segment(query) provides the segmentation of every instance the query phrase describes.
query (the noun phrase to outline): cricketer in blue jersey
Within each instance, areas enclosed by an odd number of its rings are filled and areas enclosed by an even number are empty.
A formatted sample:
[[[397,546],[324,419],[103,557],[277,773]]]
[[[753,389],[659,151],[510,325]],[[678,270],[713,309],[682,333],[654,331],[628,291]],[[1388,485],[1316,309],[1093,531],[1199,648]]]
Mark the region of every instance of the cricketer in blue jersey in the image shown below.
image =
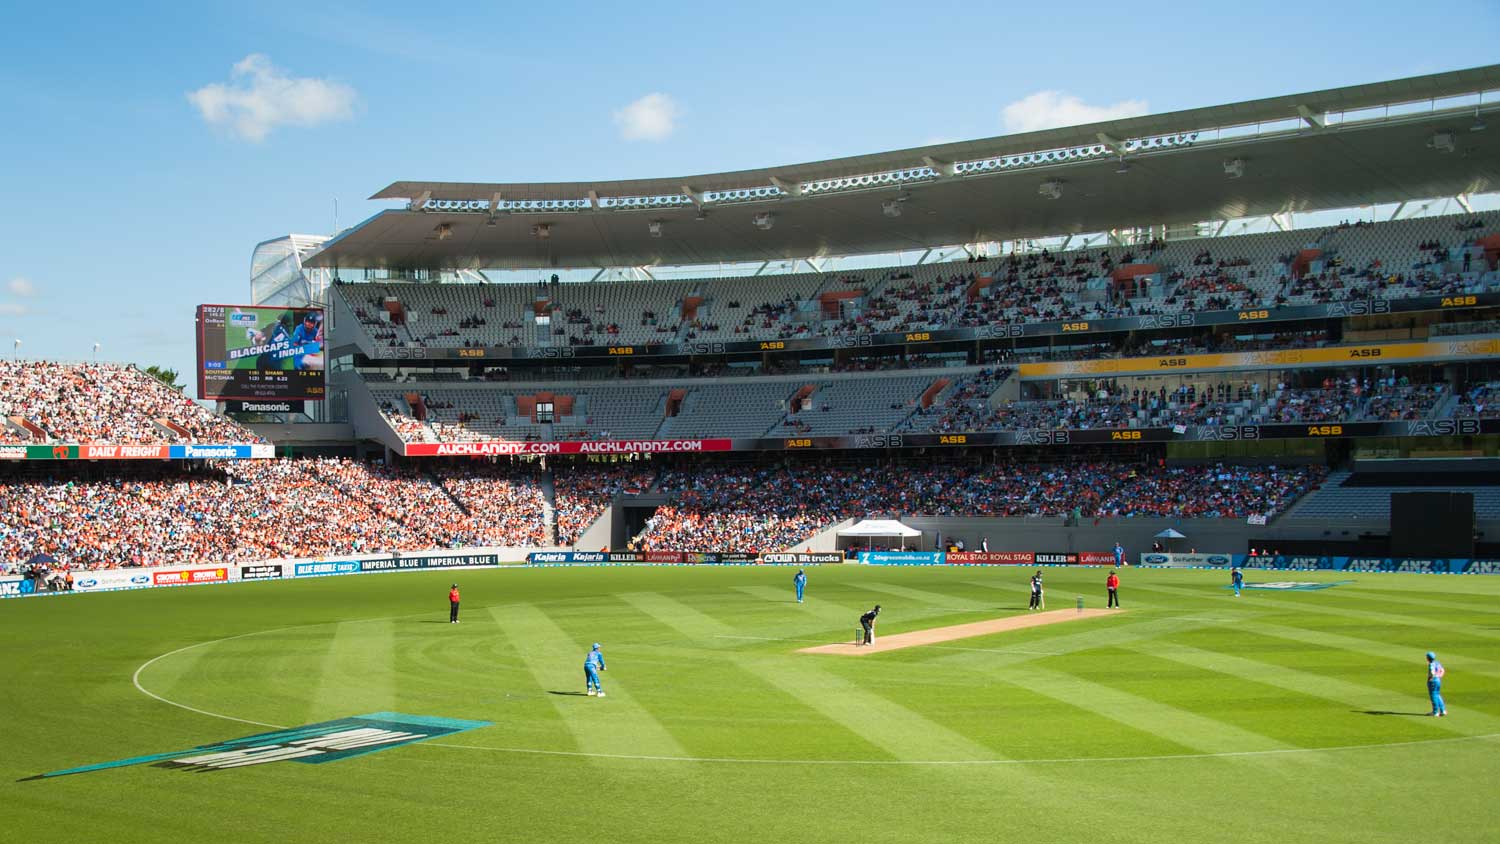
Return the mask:
[[[1243,572],[1236,566],[1231,569],[1231,580],[1236,598],[1240,596],[1243,585]]]
[[[1445,703],[1441,695],[1442,680],[1446,671],[1433,652],[1427,652],[1426,657],[1428,664],[1427,687],[1433,710],[1428,715],[1435,717],[1442,717],[1446,715]]]
[[[596,696],[601,697],[605,696],[599,677],[599,672],[606,670],[605,662],[601,650],[600,643],[594,643],[592,649],[586,657],[584,665],[586,680],[586,693],[590,696]]]
[[[1115,565],[1117,567],[1127,565],[1125,559],[1124,550],[1120,543],[1116,542],[1112,550],[1113,550]]]
[[[804,571],[800,569],[794,577],[794,588],[797,602],[801,604],[804,600],[804,592],[807,581],[807,577]]]

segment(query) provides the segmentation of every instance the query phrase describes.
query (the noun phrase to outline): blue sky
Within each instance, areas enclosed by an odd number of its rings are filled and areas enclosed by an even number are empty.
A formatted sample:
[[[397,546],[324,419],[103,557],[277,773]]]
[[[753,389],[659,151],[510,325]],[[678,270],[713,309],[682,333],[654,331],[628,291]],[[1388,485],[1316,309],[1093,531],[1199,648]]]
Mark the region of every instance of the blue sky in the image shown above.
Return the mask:
[[[0,353],[20,337],[23,357],[83,359],[99,341],[102,359],[166,365],[192,373],[194,305],[248,300],[249,256],[255,242],[289,232],[328,233],[336,197],[346,226],[379,210],[364,198],[396,179],[506,181],[663,176],[756,167],[1000,134],[1031,121],[1147,110],[1156,112],[1467,67],[1494,57],[1413,36],[1409,3],[1302,4],[1289,16],[1283,4],[1203,5],[1191,13],[1090,1],[994,9],[973,2],[686,4],[402,4],[311,7],[277,1],[229,4],[6,4],[0,7],[0,187]],[[1460,0],[1447,4],[1433,31],[1467,32],[1476,46],[1500,37],[1500,4]]]

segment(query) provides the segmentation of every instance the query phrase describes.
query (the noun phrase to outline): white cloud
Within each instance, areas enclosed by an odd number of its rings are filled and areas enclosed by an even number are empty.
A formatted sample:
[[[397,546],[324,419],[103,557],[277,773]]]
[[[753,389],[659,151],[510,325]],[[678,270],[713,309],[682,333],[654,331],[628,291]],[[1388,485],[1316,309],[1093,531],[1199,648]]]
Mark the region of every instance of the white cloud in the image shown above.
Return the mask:
[[[641,140],[660,141],[670,136],[675,129],[681,109],[670,96],[660,93],[650,93],[636,100],[614,113],[614,121],[620,128],[622,138],[626,140]]]
[[[1147,114],[1148,104],[1143,100],[1125,100],[1102,106],[1089,105],[1077,96],[1053,90],[1037,92],[1008,104],[1002,109],[1001,116],[1006,131],[1016,133],[1087,124]]]
[[[261,141],[279,125],[309,126],[351,118],[358,98],[356,91],[348,85],[326,79],[292,77],[273,65],[267,56],[256,53],[247,56],[233,67],[230,82],[210,84],[187,94],[188,99],[208,124],[227,128],[236,135],[249,141]]]
[[[34,283],[24,277],[17,276],[8,282],[7,287],[12,294],[25,297],[29,297],[35,295],[36,289]]]
[[[19,303],[0,303],[0,315],[7,316],[24,316],[28,311],[27,306]]]

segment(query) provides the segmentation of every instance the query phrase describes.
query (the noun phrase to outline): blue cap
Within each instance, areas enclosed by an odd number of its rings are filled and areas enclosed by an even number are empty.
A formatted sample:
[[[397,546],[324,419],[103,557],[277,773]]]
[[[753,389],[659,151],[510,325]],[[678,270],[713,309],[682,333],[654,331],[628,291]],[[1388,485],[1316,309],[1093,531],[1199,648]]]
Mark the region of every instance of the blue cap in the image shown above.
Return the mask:
[[[1426,653],[1426,658],[1430,661],[1435,659],[1435,653],[1430,651]]]
[[[601,647],[600,643],[595,642],[591,647],[595,650],[599,650]]]

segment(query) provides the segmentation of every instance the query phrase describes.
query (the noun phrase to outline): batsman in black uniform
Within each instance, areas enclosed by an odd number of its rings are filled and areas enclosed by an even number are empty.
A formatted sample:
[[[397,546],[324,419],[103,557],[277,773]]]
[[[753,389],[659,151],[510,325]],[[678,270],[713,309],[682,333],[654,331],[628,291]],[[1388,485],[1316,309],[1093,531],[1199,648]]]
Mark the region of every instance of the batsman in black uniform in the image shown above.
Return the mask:
[[[881,610],[881,606],[877,604],[872,610],[865,613],[860,616],[859,621],[863,631],[863,640],[862,644],[867,645],[873,644],[873,629],[877,618]]]

